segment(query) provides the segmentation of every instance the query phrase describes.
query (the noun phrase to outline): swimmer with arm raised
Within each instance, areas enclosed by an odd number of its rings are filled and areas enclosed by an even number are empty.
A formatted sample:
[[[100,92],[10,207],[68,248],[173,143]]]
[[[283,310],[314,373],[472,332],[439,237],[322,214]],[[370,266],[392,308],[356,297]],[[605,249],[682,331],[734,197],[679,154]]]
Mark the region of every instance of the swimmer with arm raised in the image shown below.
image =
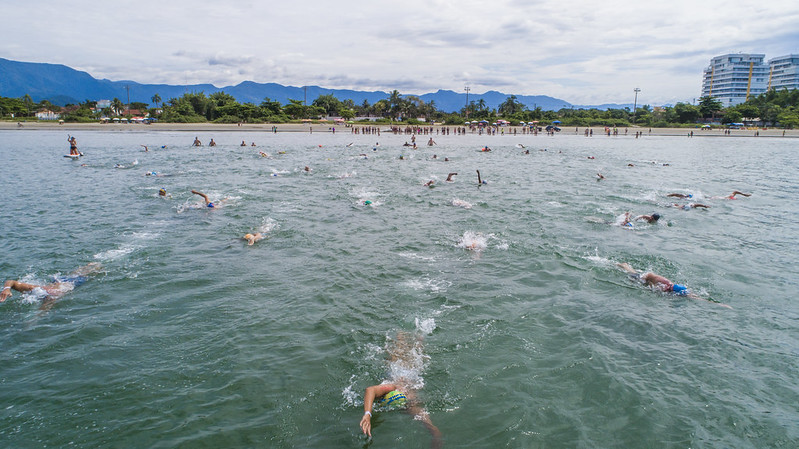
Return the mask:
[[[204,201],[206,206],[209,208],[214,208],[219,206],[226,200],[224,199],[215,203],[210,201],[209,197],[205,194],[201,192],[195,190],[191,190],[191,193],[198,195],[202,197]]]
[[[684,296],[692,299],[701,300],[713,303],[726,308],[733,309],[728,305],[709,299],[703,298],[691,292],[686,286],[674,283],[668,279],[652,272],[639,272],[633,268],[627,263],[617,263],[617,266],[629,274],[630,278],[642,283],[646,286],[654,288],[665,293],[671,293],[678,296]]]
[[[371,419],[375,402],[384,410],[403,409],[417,420],[422,422],[432,436],[431,448],[440,448],[444,445],[441,431],[433,424],[428,414],[417,397],[415,389],[409,379],[400,377],[385,383],[371,386],[366,388],[364,396],[364,413],[360,422],[360,427],[364,434],[371,438]],[[402,366],[403,370],[414,371],[416,362],[415,357],[421,349],[421,338],[419,337],[412,343],[407,341],[408,335],[400,331],[397,336],[393,346],[387,349],[390,355],[390,364]]]

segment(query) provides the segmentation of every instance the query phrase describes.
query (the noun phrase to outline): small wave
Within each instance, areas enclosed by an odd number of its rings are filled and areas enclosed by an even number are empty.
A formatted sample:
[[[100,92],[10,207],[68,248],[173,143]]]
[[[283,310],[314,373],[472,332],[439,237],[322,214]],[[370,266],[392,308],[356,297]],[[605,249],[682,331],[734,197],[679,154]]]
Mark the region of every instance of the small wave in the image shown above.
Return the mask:
[[[275,230],[279,229],[279,224],[273,219],[268,217],[264,217],[261,226],[256,231],[262,234],[265,234]]]
[[[438,280],[427,278],[422,279],[415,279],[407,281],[403,283],[406,286],[415,290],[423,290],[432,292],[437,293],[442,292],[446,292],[447,290],[452,284],[451,282],[443,280]]]
[[[451,204],[454,206],[461,207],[467,209],[473,208],[472,204],[464,200],[458,199],[456,198],[451,201]]]
[[[436,323],[434,318],[419,319],[418,316],[415,320],[416,329],[426,335],[430,335],[436,328]]]
[[[429,256],[423,256],[413,252],[402,252],[397,254],[401,257],[402,257],[410,259],[415,259],[427,261],[436,261],[435,257]]]
[[[466,231],[459,239],[456,245],[457,246],[464,249],[480,252],[487,248],[488,244],[488,236],[478,233],[471,231]]]
[[[94,255],[94,259],[104,261],[111,261],[116,260],[122,257],[131,253],[137,249],[135,245],[129,244],[124,244],[118,248],[110,250],[105,251]]]

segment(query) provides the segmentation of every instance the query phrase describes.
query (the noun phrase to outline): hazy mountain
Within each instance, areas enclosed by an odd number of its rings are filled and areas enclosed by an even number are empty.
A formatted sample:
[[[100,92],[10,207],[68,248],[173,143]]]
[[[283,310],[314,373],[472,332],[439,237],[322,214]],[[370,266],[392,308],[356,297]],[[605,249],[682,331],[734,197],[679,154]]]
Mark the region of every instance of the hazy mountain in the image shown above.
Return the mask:
[[[310,103],[319,96],[331,94],[340,100],[350,99],[359,106],[365,100],[372,104],[389,96],[387,92],[328,89],[316,86],[299,87],[268,83],[243,82],[237,85],[219,88],[210,84],[181,85],[143,84],[133,81],[113,81],[105,79],[99,80],[87,73],[58,64],[17,62],[0,58],[0,96],[17,98],[28,94],[36,102],[46,99],[54,104],[62,106],[66,104],[117,98],[126,103],[129,97],[131,102],[151,103],[151,99],[156,93],[165,101],[188,92],[203,92],[207,95],[222,90],[242,103],[249,102],[259,105],[266,97],[285,104],[291,99],[306,101]],[[438,110],[455,113],[466,105],[466,94],[445,90],[440,90],[434,93],[428,93],[418,96],[425,102],[434,101]],[[555,110],[574,106],[563,100],[543,95],[533,96],[517,95],[517,100],[531,109],[539,106],[544,110]],[[468,94],[469,102],[483,100],[488,108],[496,108],[511,95],[489,90],[482,94]],[[616,105],[603,105],[602,110]]]

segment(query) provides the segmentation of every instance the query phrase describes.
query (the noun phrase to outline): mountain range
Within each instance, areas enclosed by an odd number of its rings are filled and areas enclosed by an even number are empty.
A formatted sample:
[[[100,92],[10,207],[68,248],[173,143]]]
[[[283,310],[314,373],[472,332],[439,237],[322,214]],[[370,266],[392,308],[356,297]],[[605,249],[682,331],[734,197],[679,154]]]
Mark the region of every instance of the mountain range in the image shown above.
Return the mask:
[[[233,96],[238,102],[259,104],[266,98],[286,104],[291,99],[311,102],[321,95],[332,95],[340,100],[351,99],[356,105],[367,101],[371,104],[389,97],[389,93],[378,91],[361,91],[341,89],[330,89],[317,86],[296,87],[272,83],[260,83],[245,81],[234,86],[218,87],[211,84],[178,85],[158,84],[144,84],[129,80],[114,81],[94,78],[90,74],[59,64],[21,62],[0,58],[0,96],[16,98],[28,95],[35,101],[47,100],[56,105],[76,104],[88,100],[93,101],[118,98],[122,101],[151,103],[151,98],[157,93],[165,102],[189,92],[202,92],[208,95],[221,91]],[[631,107],[632,105],[617,105],[585,106],[573,105],[564,100],[544,95],[516,95],[517,101],[532,109],[539,106],[544,110],[558,110],[562,108],[596,107],[600,109]],[[457,112],[466,105],[466,94],[447,90],[438,91],[417,96],[427,103],[434,101],[437,109],[446,112]],[[469,94],[469,102],[483,100],[488,108],[496,108],[511,95],[495,91],[488,91],[482,94]]]

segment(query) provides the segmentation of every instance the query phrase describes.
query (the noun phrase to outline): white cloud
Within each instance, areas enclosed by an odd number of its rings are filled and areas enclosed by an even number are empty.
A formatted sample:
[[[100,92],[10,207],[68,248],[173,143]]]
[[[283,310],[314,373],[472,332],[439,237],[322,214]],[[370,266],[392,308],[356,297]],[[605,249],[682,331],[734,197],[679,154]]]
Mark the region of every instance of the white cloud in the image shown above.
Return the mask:
[[[314,0],[302,2],[244,2],[196,0],[147,1],[125,4],[77,0],[5,3],[4,8],[4,35],[20,37],[0,42],[0,56],[21,61],[61,63],[90,73],[97,78],[129,79],[144,83],[212,83],[220,87],[248,80],[300,86],[317,84],[324,87],[390,91],[417,94],[443,89],[461,92],[467,83],[476,94],[490,89],[520,95],[550,95],[578,104],[631,101],[634,87],[640,87],[639,104],[690,101],[699,94],[702,70],[712,56],[733,52],[764,52],[767,58],[799,52],[799,32],[794,30],[799,16],[799,3],[782,0],[755,3],[733,0],[649,2],[612,0],[602,2],[497,0],[491,1],[408,0],[399,3],[353,0],[346,3]]]

